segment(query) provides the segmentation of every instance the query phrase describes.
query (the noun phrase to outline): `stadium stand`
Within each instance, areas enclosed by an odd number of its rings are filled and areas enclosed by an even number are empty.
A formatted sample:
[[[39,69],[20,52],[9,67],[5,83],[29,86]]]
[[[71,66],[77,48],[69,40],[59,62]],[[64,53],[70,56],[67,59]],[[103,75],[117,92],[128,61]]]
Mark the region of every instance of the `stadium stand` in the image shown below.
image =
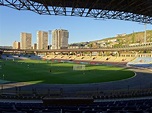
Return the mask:
[[[0,109],[1,113],[151,113],[152,111],[151,107],[152,105],[152,100],[151,98],[149,99],[137,99],[131,100],[133,99],[119,100],[114,100],[106,101],[102,100],[98,101],[93,101],[95,102],[86,105],[86,104],[68,105],[63,105],[63,102],[62,105],[47,105],[42,102],[33,103],[27,102],[26,103],[21,101],[22,102],[0,102]]]
[[[137,57],[133,56],[128,56],[130,57],[124,56],[125,57],[119,56],[91,56],[83,55],[85,56],[75,55],[69,55],[71,56],[65,55],[46,55],[48,56],[44,56],[43,59],[55,60],[59,61],[63,60],[67,61],[72,60],[74,62],[88,62],[88,63],[90,62],[92,64],[98,64],[98,63],[102,64],[106,64],[119,65],[125,65],[129,62],[135,59]]]
[[[152,68],[152,57],[138,57],[132,61],[127,63],[128,66],[138,67],[145,68]]]
[[[14,93],[3,93],[6,92],[1,90],[0,97],[0,99],[9,100],[6,102],[1,101],[0,104],[0,113],[151,113],[152,111],[151,107],[152,105],[152,99],[151,97],[152,93],[152,89],[150,88],[148,89],[139,89],[129,90],[107,92],[89,91],[76,91],[78,92],[74,94],[67,93],[69,94],[61,93],[60,89],[52,91],[41,89],[36,89],[38,90],[31,89],[32,93],[30,94],[20,91],[16,90],[16,92]],[[39,59],[58,60],[60,61],[65,60],[70,61],[68,60],[73,59],[75,61],[79,61],[80,64],[82,60],[82,62],[85,61],[95,61],[103,63],[112,64],[114,61],[115,65],[117,63],[123,63],[131,66],[135,66],[135,65],[143,67],[150,67],[152,62],[152,58],[150,57],[125,57],[103,56],[105,57],[97,56],[81,56],[77,57],[74,55],[46,55],[48,56],[40,55],[39,56],[33,55],[21,55],[23,54],[17,55],[3,54],[2,57],[4,59],[8,58],[25,59]],[[44,100],[45,97],[61,98],[66,97],[70,97],[71,95],[75,97],[81,97],[85,98],[87,97],[93,99],[93,102],[88,104],[83,104],[83,103],[75,105],[68,105],[62,102],[61,101],[62,105],[58,105],[54,104],[50,105],[47,105],[43,102],[30,103],[31,100],[35,101],[37,100]],[[25,103],[24,100],[28,100],[30,101]],[[10,100],[20,100],[16,102]]]
[[[31,54],[29,55],[17,54],[18,55],[7,54],[3,54],[1,57],[1,58],[6,60],[9,59],[31,59],[35,60],[33,59],[37,60],[41,60],[43,57],[43,55],[37,55],[39,56]]]

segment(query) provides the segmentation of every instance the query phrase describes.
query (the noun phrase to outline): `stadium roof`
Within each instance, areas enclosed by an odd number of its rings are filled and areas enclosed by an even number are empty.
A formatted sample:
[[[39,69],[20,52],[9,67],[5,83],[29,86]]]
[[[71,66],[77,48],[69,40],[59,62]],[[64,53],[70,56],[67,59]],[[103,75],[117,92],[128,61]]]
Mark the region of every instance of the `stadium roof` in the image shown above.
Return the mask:
[[[20,10],[30,10],[35,12],[39,14],[48,15],[55,15],[72,16],[91,17],[95,18],[104,19],[115,19],[133,21],[145,23],[149,23],[152,24],[152,0],[0,0],[0,5],[5,6],[6,6]]]

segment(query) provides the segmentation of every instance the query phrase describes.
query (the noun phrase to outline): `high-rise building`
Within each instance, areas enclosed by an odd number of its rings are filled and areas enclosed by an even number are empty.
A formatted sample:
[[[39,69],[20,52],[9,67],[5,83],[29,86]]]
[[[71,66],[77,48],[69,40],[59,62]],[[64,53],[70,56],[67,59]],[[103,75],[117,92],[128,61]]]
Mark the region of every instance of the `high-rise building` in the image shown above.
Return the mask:
[[[55,29],[57,30],[53,30],[52,33],[52,49],[67,49],[68,48],[68,44],[69,32],[67,30],[61,29]]]
[[[32,45],[31,47],[32,39],[32,34],[30,33],[23,33],[22,31],[20,38],[21,36],[21,43],[20,41],[21,45],[21,49],[31,49]]]
[[[13,49],[20,49],[20,42],[15,41],[14,43],[13,41]]]
[[[38,31],[37,34],[37,49],[43,49],[47,50],[48,48],[48,32],[42,31]]]

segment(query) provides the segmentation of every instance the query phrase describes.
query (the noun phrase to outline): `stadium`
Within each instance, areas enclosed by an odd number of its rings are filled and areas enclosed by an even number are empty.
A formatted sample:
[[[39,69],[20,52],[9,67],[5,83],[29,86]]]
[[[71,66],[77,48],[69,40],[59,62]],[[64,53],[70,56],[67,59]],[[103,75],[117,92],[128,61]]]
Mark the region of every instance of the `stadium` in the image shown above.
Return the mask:
[[[5,113],[74,113],[152,113],[152,97],[151,99],[152,91],[152,55],[151,50],[152,48],[152,44],[147,44],[130,47],[118,48],[83,49],[72,49],[50,50],[27,50],[9,49],[1,48],[0,55],[0,112]],[[139,13],[147,16],[147,20],[150,24],[151,21],[148,21],[148,13],[144,14],[145,11]],[[51,2],[49,5],[55,5],[55,2]],[[140,51],[151,51],[147,53],[145,53]],[[114,4],[114,0],[109,3]],[[39,0],[36,0],[36,2],[41,3]],[[5,5],[5,3],[1,3],[1,5]],[[98,8],[93,5],[95,9]],[[69,4],[65,4],[69,6],[71,2]],[[15,7],[15,5],[9,4]],[[25,2],[23,7],[26,5]]]
[[[28,50],[25,55],[24,53],[14,54],[19,50],[15,50],[3,50],[1,57],[1,76],[1,94],[1,99],[34,100],[38,100],[42,103],[42,99],[46,103],[53,104],[51,99],[64,99],[70,101],[69,98],[75,98],[80,99],[81,105],[81,99],[85,99],[89,102],[89,99],[104,101],[114,99],[120,99],[145,98],[150,98],[152,92],[151,87],[152,87],[151,80],[152,80],[151,73],[151,60],[152,62],[151,54],[139,53],[137,55],[130,53],[126,53],[122,52],[121,56],[90,56],[83,54],[83,56],[77,55],[70,55],[54,54],[45,55],[45,51],[41,51],[39,55],[31,54],[31,50]],[[54,108],[52,111],[49,108],[48,112],[53,112]],[[57,101],[56,105],[57,104],[64,104]],[[106,51],[112,51],[110,49]],[[144,49],[146,50],[146,45]],[[65,49],[61,51],[66,51]],[[68,52],[71,53],[72,50]]]

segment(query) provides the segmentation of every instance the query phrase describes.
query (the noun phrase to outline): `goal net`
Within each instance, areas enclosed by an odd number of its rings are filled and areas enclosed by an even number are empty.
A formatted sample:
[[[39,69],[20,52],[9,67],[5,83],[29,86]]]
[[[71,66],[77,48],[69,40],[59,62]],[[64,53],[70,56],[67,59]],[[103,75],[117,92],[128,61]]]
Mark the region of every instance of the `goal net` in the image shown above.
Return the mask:
[[[14,61],[14,58],[7,58],[4,60],[10,60]]]
[[[73,70],[85,70],[85,65],[73,65]]]

